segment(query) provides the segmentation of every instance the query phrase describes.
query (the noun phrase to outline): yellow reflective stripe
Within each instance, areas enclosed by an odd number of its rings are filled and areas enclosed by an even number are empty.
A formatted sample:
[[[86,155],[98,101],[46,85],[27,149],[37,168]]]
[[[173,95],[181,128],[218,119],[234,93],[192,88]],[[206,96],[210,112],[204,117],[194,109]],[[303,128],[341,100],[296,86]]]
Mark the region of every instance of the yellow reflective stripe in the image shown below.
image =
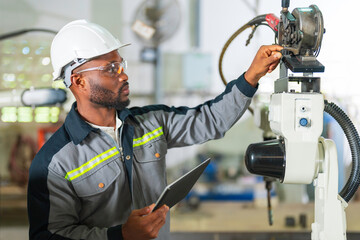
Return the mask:
[[[71,181],[76,178],[84,174],[92,169],[101,163],[105,161],[113,156],[114,156],[119,153],[117,150],[116,152],[108,156],[100,161],[93,165],[89,168],[88,168],[74,176],[69,179],[69,181]]]
[[[84,174],[98,165],[108,159],[117,154],[119,154],[119,151],[115,147],[112,148],[96,156],[84,164],[77,168],[71,171],[67,172],[66,176],[64,177],[70,181]],[[110,155],[106,156],[103,156],[109,153],[111,153]],[[116,151],[112,153],[110,152],[114,151],[114,150]]]
[[[139,146],[144,144],[155,138],[159,137],[159,136],[163,135],[163,132],[160,132],[160,133],[149,138],[142,142],[135,144],[133,144],[133,147]]]
[[[138,141],[146,137],[147,136],[152,134],[157,131],[162,129],[163,127],[162,126],[154,130],[153,131],[146,134],[139,138],[132,140],[135,141],[133,142]]]
[[[78,171],[82,168],[83,168],[88,165],[90,164],[98,158],[111,151],[117,148],[115,147],[112,148],[96,156],[89,161],[77,168],[71,171],[67,172],[67,175],[66,176],[70,175],[74,172]]]
[[[146,134],[139,138],[133,140],[133,147],[139,146],[144,144],[155,138],[159,137],[159,136],[163,135],[163,134],[162,128],[164,127],[160,127]]]

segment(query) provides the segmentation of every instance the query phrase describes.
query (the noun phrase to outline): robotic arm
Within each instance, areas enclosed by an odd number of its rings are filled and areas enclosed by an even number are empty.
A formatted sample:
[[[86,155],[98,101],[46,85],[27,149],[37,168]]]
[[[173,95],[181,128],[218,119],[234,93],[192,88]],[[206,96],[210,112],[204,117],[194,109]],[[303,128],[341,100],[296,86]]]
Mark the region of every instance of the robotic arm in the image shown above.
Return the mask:
[[[280,21],[277,26],[279,44],[284,46],[283,55],[280,65],[280,78],[275,81],[275,91],[271,96],[269,111],[269,120],[272,131],[277,135],[277,139],[253,144],[248,147],[245,159],[246,166],[251,173],[279,179],[282,183],[303,184],[314,183],[315,191],[315,220],[312,226],[312,240],[333,240],[346,239],[346,223],[345,210],[347,203],[359,187],[360,173],[359,163],[360,139],[356,129],[344,112],[333,103],[329,104],[324,98],[320,91],[320,77],[314,77],[313,72],[324,72],[325,68],[316,58],[319,53],[324,30],[323,17],[316,4],[305,8],[295,8],[291,14],[288,10],[289,1],[283,1]],[[338,167],[336,147],[332,140],[321,138],[323,127],[323,114],[324,110],[336,119],[344,130],[350,144],[353,157],[353,168],[349,179],[343,190],[338,195]],[[295,73],[302,73],[302,76],[288,75],[288,69]]]

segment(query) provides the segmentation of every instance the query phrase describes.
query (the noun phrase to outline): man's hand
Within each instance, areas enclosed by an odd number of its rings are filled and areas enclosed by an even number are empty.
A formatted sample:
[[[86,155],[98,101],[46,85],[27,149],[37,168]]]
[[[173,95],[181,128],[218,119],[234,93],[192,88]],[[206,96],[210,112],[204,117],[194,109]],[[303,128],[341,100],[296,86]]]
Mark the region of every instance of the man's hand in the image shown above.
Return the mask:
[[[132,211],[126,223],[122,227],[122,233],[125,240],[145,240],[157,238],[160,229],[165,223],[167,213],[170,209],[165,205],[158,209],[153,212],[151,212],[155,205],[156,204],[151,205],[144,208]]]
[[[282,55],[279,51],[284,48],[283,47],[276,45],[271,45],[267,46],[262,46],[258,51],[251,65],[248,70],[245,74],[245,78],[249,84],[255,87],[256,87],[258,82],[261,77],[268,73],[272,72],[277,66],[282,56]]]

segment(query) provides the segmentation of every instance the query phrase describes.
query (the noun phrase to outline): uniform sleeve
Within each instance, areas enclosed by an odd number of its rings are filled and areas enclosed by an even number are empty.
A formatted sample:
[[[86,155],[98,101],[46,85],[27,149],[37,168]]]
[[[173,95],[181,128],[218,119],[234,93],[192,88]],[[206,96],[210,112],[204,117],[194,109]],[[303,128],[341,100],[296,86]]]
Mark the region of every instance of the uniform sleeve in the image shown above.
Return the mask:
[[[68,240],[71,239],[82,239],[91,240],[100,239],[119,240],[123,239],[121,229],[121,225],[108,228],[101,228],[88,226],[79,224],[79,211],[81,211],[81,204],[70,184],[67,180],[59,176],[40,163],[36,164],[39,159],[35,158],[30,170],[28,189],[28,213],[30,226],[29,235],[29,240],[60,239]]]
[[[169,148],[186,146],[205,142],[209,140],[216,139],[223,137],[228,130],[237,122],[247,109],[251,101],[252,96],[254,95],[257,89],[251,86],[245,79],[243,74],[237,79],[227,84],[225,91],[217,97],[194,108],[182,107],[175,108],[175,107],[166,109],[163,113],[164,132],[167,139],[168,145]]]

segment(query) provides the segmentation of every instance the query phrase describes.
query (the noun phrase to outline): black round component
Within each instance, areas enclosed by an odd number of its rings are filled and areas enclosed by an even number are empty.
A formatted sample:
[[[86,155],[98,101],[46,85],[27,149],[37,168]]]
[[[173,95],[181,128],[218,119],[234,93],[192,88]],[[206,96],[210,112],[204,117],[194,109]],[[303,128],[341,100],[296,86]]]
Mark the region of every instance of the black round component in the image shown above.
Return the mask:
[[[279,140],[273,140],[257,143],[251,144],[247,149],[245,156],[245,163],[247,168],[249,172],[255,174],[265,176],[278,178],[281,182],[283,180],[285,172],[285,147],[283,142]]]

